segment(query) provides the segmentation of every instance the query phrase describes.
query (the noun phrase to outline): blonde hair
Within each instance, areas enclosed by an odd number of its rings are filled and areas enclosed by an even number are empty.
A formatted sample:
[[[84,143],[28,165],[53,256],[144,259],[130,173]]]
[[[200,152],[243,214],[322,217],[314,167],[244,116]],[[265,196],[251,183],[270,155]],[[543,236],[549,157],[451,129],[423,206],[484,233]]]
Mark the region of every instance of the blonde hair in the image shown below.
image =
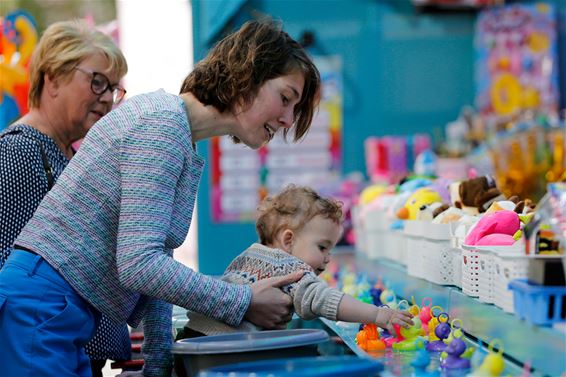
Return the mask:
[[[273,243],[277,235],[281,230],[288,229],[295,231],[299,231],[313,218],[318,215],[332,220],[338,224],[342,223],[342,202],[329,198],[322,197],[312,189],[308,187],[289,185],[276,195],[266,197],[259,205],[257,209],[258,213],[258,217],[256,223],[256,230],[260,239],[260,244],[269,245]]]
[[[53,79],[67,76],[80,62],[97,53],[101,53],[106,56],[110,64],[110,70],[117,73],[120,78],[125,75],[128,69],[126,59],[110,37],[88,25],[85,20],[75,20],[58,22],[51,25],[46,29],[33,53],[29,67],[30,79],[30,89],[28,97],[30,107],[38,107],[44,85],[44,78],[46,74]]]

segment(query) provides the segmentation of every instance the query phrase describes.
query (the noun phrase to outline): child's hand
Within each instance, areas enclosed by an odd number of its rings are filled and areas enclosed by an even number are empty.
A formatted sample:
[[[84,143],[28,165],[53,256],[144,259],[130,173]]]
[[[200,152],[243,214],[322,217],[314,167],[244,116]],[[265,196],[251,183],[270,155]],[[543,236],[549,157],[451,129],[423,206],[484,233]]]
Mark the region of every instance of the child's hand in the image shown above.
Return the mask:
[[[400,311],[385,307],[378,308],[378,312],[375,323],[379,326],[386,329],[393,334],[395,333],[393,326],[395,323],[403,327],[408,328],[414,324],[411,319],[413,315],[407,311]]]

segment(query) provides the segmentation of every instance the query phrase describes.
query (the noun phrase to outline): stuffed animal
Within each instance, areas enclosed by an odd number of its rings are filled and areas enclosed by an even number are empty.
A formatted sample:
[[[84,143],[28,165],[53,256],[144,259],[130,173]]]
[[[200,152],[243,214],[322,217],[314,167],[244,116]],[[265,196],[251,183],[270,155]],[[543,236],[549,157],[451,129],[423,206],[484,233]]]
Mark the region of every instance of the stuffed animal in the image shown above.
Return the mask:
[[[517,239],[517,232],[520,231],[520,221],[517,212],[506,210],[502,210],[496,212],[484,215],[473,228],[466,237],[465,244],[470,245],[481,245],[485,246],[490,245],[513,245]]]
[[[399,219],[408,220],[406,219],[412,220],[416,219],[421,207],[428,205],[435,202],[441,202],[442,200],[439,194],[435,191],[429,188],[425,187],[419,189],[412,194],[406,201],[404,206],[398,210],[396,214]]]
[[[446,224],[459,221],[465,214],[461,209],[454,207],[449,207],[445,208],[446,205],[442,205],[441,207],[437,208],[433,214],[433,223],[440,224]],[[439,211],[439,213],[435,212]]]
[[[428,221],[432,221],[439,214],[445,210],[448,209],[448,205],[444,204],[440,202],[433,202],[433,203],[422,205],[419,210],[416,216],[416,220]]]
[[[483,176],[451,184],[449,188],[451,195],[451,199],[455,207],[463,209],[466,213],[474,215],[478,213],[482,213],[486,211],[493,202],[499,200],[504,200],[505,198],[496,186],[494,179],[490,176]]]

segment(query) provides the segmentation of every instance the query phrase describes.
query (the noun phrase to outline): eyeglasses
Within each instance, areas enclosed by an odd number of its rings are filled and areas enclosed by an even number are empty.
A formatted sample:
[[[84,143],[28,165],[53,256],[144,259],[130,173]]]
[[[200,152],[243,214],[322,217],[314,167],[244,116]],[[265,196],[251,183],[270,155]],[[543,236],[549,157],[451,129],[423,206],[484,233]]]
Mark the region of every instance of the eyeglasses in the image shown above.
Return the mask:
[[[79,67],[73,67],[77,70],[88,75],[92,75],[91,84],[91,90],[94,94],[99,95],[103,95],[108,89],[112,94],[114,104],[120,103],[126,94],[126,90],[117,84],[112,84],[111,86],[109,79],[103,74],[98,72],[90,71],[84,69]]]

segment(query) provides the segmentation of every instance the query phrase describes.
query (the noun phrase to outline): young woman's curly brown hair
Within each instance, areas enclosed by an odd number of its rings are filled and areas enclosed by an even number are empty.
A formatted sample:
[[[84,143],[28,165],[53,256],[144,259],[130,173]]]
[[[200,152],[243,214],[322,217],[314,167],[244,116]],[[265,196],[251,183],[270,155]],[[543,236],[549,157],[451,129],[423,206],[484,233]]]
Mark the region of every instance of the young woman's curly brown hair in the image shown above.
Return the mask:
[[[294,231],[299,231],[313,218],[319,215],[340,224],[343,216],[342,203],[332,198],[323,197],[311,188],[301,186],[289,185],[276,195],[266,197],[259,205],[257,209],[258,215],[256,223],[256,230],[260,239],[260,243],[264,245],[271,245],[280,231],[284,229],[290,229]]]
[[[205,105],[213,105],[219,112],[233,111],[236,104],[251,105],[260,88],[266,81],[297,72],[302,72],[305,81],[301,99],[294,109],[295,131],[293,141],[298,141],[307,133],[320,98],[320,73],[301,45],[282,30],[280,25],[270,20],[268,21],[253,21],[245,23],[240,30],[224,38],[213,47],[205,59],[198,63],[184,81],[180,93],[191,93]],[[283,129],[284,137],[287,137],[288,129]]]

